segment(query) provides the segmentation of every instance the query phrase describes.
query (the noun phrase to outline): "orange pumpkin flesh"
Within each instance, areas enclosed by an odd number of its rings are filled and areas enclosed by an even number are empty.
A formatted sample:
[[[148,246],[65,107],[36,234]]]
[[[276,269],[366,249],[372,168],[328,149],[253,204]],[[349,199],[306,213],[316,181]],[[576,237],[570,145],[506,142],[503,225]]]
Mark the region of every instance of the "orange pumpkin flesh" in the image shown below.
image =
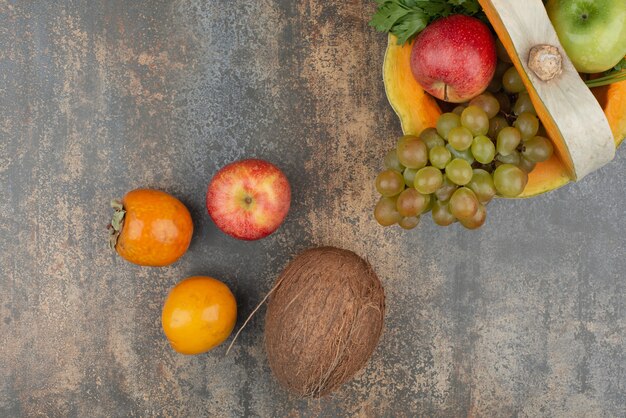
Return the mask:
[[[388,99],[400,119],[403,131],[406,135],[419,135],[426,127],[434,127],[439,116],[442,112],[433,97],[426,93],[414,78],[410,66],[410,60],[412,45],[408,43],[402,46],[397,45],[395,36],[390,35],[384,62],[383,74],[385,87]]]
[[[591,89],[604,110],[614,135],[616,147],[620,145],[626,138],[626,81]]]
[[[414,78],[410,66],[411,44],[398,45],[394,36],[390,35],[383,67],[383,74],[386,92],[389,102],[398,116],[404,133],[417,135],[425,128],[435,126],[437,118],[442,113],[434,98],[427,94],[421,87]],[[612,130],[617,147],[623,140],[626,135],[626,81],[607,86],[593,89],[596,96],[606,115]],[[520,198],[530,197],[562,187],[571,181],[570,172],[556,154],[551,159],[543,163],[538,164],[529,176],[528,183]]]

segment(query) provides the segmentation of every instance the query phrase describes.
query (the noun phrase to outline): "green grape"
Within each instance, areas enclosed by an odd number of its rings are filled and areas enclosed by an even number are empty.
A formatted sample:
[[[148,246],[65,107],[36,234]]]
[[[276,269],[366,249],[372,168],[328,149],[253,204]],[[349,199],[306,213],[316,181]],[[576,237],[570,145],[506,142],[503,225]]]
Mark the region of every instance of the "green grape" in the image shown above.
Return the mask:
[[[485,206],[479,203],[478,208],[475,214],[471,217],[466,219],[460,219],[460,223],[466,228],[472,230],[477,229],[484,225],[486,218],[487,214]]]
[[[472,132],[474,136],[487,134],[489,127],[489,118],[487,114],[484,110],[477,106],[468,106],[463,112],[461,116],[461,124]]]
[[[553,146],[549,139],[540,136],[536,136],[524,142],[523,147],[522,153],[524,157],[530,161],[537,163],[546,161],[552,157],[553,151]]]
[[[416,169],[405,168],[403,172],[403,176],[407,187],[413,187],[414,183],[414,179],[416,174],[418,170]]]
[[[438,168],[432,166],[428,166],[423,168],[418,171],[415,177],[415,181],[414,186],[417,191],[421,193],[426,195],[434,193],[443,183],[443,176],[441,172]]]
[[[404,137],[398,142],[397,153],[399,161],[404,167],[418,169],[424,167],[428,161],[428,150],[425,143],[417,137],[412,136],[410,137]]]
[[[536,163],[529,160],[522,156],[518,165],[518,167],[519,167],[527,173],[531,173],[534,169],[536,165]]]
[[[521,141],[521,132],[517,128],[513,127],[504,127],[500,132],[497,137],[497,144],[496,148],[498,153],[504,156],[511,154],[518,146]]]
[[[465,105],[459,105],[455,107],[452,112],[453,113],[459,116],[461,116],[461,115],[463,111],[467,106]]]
[[[377,191],[382,195],[386,197],[394,196],[402,192],[405,188],[404,179],[402,175],[396,171],[392,170],[385,170],[378,175],[375,183]]]
[[[430,198],[420,193],[416,190],[412,188],[408,188],[399,195],[396,202],[396,209],[401,216],[406,217],[416,216],[422,213],[428,205],[430,201]]]
[[[472,180],[468,183],[467,187],[471,189],[475,194],[478,199],[481,203],[485,204],[492,200],[496,193],[497,192],[493,181],[492,175],[485,170],[481,169],[473,169],[473,175]]]
[[[503,44],[500,40],[500,39],[496,38],[496,50],[498,59],[502,62],[510,64],[512,61],[507,52]]]
[[[500,131],[504,128],[509,126],[507,119],[504,116],[498,115],[490,120],[489,130],[487,136],[496,139]]]
[[[455,158],[446,166],[445,170],[447,178],[453,183],[461,186],[467,184],[471,179],[473,174],[471,165],[466,161],[459,158]]]
[[[431,165],[435,167],[440,169],[444,169],[451,159],[451,154],[449,150],[444,146],[438,146],[431,149],[429,153],[429,158]]]
[[[420,221],[420,217],[418,216],[413,216],[411,217],[405,217],[401,219],[398,223],[400,227],[406,230],[409,230],[413,229],[418,226],[418,225]]]
[[[479,202],[476,196],[472,190],[466,187],[462,187],[455,191],[450,200],[449,204],[450,212],[458,219],[468,219],[474,216],[478,210]]]
[[[502,61],[498,61],[495,71],[494,75],[487,88],[487,90],[495,94],[501,91],[502,87],[502,77],[504,73],[511,65],[508,63]]]
[[[502,87],[502,81],[501,77],[495,76],[491,79],[491,80],[487,88],[487,91],[494,93],[501,91]]]
[[[463,126],[459,126],[450,130],[448,134],[448,143],[454,148],[459,151],[464,151],[468,149],[471,145],[473,140],[473,136],[470,130]]]
[[[506,197],[515,197],[520,195],[526,186],[528,179],[528,174],[518,167],[511,164],[503,164],[496,168],[493,174],[495,187],[499,195]]]
[[[504,90],[510,93],[519,93],[525,90],[525,87],[521,78],[515,67],[511,67],[503,74],[502,81]]]
[[[522,91],[519,95],[513,107],[513,113],[516,115],[520,115],[523,113],[530,113],[537,116],[536,110],[535,110],[529,95],[527,91]]]
[[[401,172],[404,170],[404,166],[399,162],[396,149],[391,149],[386,155],[384,159],[384,163],[386,168],[389,169],[396,171]]]
[[[437,146],[444,146],[445,142],[443,138],[438,134],[436,128],[427,128],[420,133],[420,138],[427,146],[429,150]]]
[[[444,180],[442,185],[434,194],[436,198],[440,201],[448,201],[454,192],[459,187],[453,183],[444,175]]]
[[[483,110],[487,114],[490,119],[494,117],[499,113],[500,109],[500,105],[497,98],[492,95],[487,93],[483,93],[470,101],[470,106],[477,106]]]
[[[437,200],[434,204],[432,210],[432,216],[433,220],[437,225],[444,226],[448,226],[454,223],[456,219],[450,211],[448,202],[444,202]]]
[[[380,225],[385,226],[389,226],[393,225],[397,223],[402,219],[401,215],[397,212],[396,207],[396,198],[382,197],[375,206],[374,213],[375,218]]]
[[[540,123],[539,129],[537,135],[537,136],[548,137],[548,134],[544,126]]]
[[[506,113],[506,114],[510,113],[511,109],[511,102],[509,96],[504,92],[499,91],[501,92],[498,92],[494,93],[494,98],[495,96],[498,101],[500,106],[500,111]]]
[[[501,78],[508,69],[512,67],[511,63],[499,60],[498,60],[495,71],[494,77]]]
[[[521,155],[516,149],[509,154],[505,156],[499,154],[497,157],[497,161],[502,162],[500,163],[518,165],[521,163]]]
[[[475,160],[472,154],[470,149],[463,151],[459,151],[455,149],[449,143],[445,146],[451,154],[453,158],[458,158],[462,159],[466,161],[470,164],[473,164]]]
[[[452,129],[461,125],[460,116],[453,113],[443,113],[439,118],[437,122],[437,129],[436,127],[438,133],[442,138],[447,139],[448,132]]]
[[[403,135],[398,139],[397,144],[398,145],[403,142],[405,141],[409,141],[417,139],[419,139],[419,137],[415,135]]]
[[[428,201],[426,207],[422,213],[423,214],[431,211],[434,203],[434,199],[433,195],[426,195]]]
[[[496,152],[495,146],[491,140],[486,136],[481,135],[474,138],[471,148],[471,152],[476,160],[477,161],[482,164],[488,164],[492,162],[495,156]]]
[[[534,115],[530,113],[521,113],[518,117],[513,124],[514,127],[518,128],[521,134],[522,139],[525,140],[533,137],[537,134],[539,127],[539,122],[538,118]]]

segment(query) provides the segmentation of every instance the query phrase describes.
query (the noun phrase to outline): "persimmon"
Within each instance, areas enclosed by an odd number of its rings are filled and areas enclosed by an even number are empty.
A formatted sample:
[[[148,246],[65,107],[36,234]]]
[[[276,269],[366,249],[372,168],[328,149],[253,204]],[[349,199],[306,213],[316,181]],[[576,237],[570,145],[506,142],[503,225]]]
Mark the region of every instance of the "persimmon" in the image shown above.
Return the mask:
[[[162,313],[162,324],[164,332],[173,349],[179,353],[188,355],[204,353],[225,341],[231,333],[236,323],[237,307],[235,298],[226,284],[214,278],[202,276],[195,276],[183,280],[172,289],[165,302]]]
[[[127,193],[121,201],[116,200],[112,202],[115,212],[111,225],[111,245],[121,257],[132,263],[143,266],[167,266],[177,261],[188,249],[193,233],[193,223],[189,212],[185,205],[173,196],[162,191],[149,189],[137,189]]]

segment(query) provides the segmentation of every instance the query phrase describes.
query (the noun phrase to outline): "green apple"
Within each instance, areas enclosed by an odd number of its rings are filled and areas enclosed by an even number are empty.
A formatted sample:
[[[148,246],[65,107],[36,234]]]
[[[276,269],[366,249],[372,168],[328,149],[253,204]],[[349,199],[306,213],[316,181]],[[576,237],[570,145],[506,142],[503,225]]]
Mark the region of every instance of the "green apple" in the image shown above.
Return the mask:
[[[593,73],[602,72],[610,69],[618,63],[626,54],[626,0],[549,0],[546,6],[548,14],[557,33],[561,43],[577,70],[584,73]]]

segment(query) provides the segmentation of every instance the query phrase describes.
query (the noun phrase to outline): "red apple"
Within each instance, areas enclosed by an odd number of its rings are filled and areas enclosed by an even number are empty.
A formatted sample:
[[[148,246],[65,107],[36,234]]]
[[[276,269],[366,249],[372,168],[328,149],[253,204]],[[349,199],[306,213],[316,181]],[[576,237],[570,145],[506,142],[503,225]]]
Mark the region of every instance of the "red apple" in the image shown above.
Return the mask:
[[[289,182],[281,170],[269,162],[257,159],[247,159],[232,163],[222,168],[213,178],[208,187],[206,201],[208,213],[218,227],[225,233],[242,240],[256,240],[267,236],[276,230],[284,220],[290,207],[291,193]]]
[[[494,75],[497,60],[495,40],[488,27],[478,19],[463,15],[453,15],[435,21],[424,29],[417,37],[413,45],[410,61],[411,68],[415,78],[426,91],[437,98],[448,102],[457,103],[465,102],[482,93],[488,86]]]

